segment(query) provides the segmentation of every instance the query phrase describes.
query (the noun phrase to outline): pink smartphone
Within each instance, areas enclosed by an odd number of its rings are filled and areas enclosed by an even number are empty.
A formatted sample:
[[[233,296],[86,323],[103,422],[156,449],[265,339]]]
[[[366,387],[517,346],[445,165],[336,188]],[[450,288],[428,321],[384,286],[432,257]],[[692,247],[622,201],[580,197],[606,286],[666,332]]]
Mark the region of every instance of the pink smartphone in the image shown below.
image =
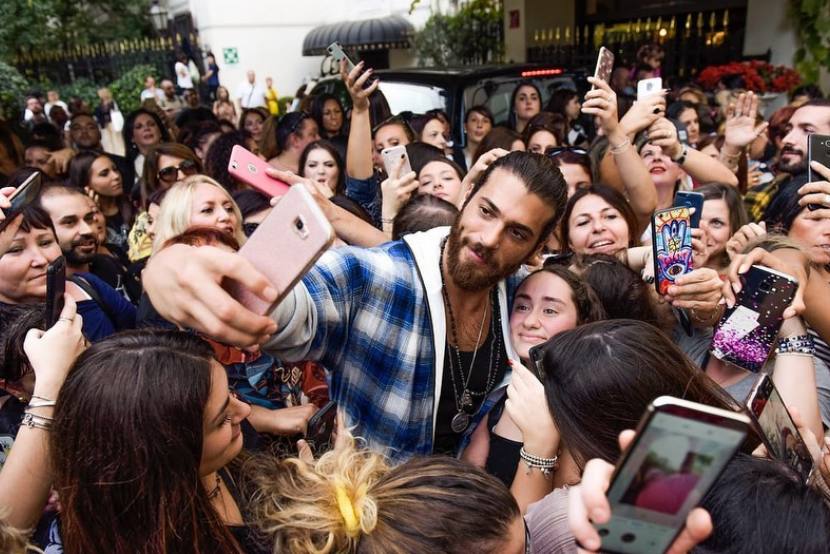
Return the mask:
[[[265,170],[270,166],[264,161],[240,145],[235,145],[232,150],[228,167],[229,174],[236,179],[249,185],[269,196],[281,196],[287,193],[290,185],[284,182],[268,176]]]
[[[248,309],[260,315],[269,314],[330,246],[335,238],[334,230],[313,198],[303,185],[293,185],[242,247],[238,253],[245,258],[270,281],[280,295],[272,305],[266,302],[235,280],[228,280],[224,286],[232,296]]]

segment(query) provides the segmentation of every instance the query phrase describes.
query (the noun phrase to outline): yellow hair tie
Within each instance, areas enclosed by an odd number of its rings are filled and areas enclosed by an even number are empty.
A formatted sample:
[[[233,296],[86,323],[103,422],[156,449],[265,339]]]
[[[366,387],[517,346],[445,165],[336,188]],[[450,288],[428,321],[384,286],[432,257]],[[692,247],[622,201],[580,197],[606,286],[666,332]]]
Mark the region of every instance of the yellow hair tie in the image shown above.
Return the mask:
[[[358,516],[355,511],[353,503],[349,496],[345,487],[342,483],[335,484],[335,491],[338,507],[345,524],[346,530],[348,535],[353,536],[357,535],[360,530],[360,521]]]

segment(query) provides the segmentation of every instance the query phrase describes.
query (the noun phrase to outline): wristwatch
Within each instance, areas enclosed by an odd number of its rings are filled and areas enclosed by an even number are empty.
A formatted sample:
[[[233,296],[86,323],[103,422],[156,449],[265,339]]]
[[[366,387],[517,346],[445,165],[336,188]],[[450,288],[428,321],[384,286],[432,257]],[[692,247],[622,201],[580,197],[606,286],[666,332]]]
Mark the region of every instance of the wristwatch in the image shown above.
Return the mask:
[[[685,162],[688,152],[688,147],[686,144],[682,144],[682,149],[680,154],[677,158],[673,158],[672,161],[676,163],[677,165],[682,166]]]

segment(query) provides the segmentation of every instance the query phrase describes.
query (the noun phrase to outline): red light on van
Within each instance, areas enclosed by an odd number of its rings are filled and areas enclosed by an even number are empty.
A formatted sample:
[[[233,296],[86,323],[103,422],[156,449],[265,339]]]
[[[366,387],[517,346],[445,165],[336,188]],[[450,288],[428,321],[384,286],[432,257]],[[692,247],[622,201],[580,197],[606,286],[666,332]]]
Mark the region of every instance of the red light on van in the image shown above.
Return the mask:
[[[524,78],[531,77],[535,77],[555,75],[561,74],[565,71],[560,68],[554,68],[552,69],[529,70],[521,72],[520,76]]]

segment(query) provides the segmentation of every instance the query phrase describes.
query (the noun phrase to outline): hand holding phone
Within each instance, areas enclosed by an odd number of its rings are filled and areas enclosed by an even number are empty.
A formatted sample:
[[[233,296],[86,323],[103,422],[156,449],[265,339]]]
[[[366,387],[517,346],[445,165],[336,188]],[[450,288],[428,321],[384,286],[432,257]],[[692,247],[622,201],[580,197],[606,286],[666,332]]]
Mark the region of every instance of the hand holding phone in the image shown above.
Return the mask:
[[[740,276],[742,286],[734,307],[726,309],[715,329],[710,350],[711,354],[717,358],[752,372],[757,372],[762,369],[775,343],[783,321],[783,314],[795,297],[799,282],[791,276],[761,265],[753,265],[746,273]]]
[[[711,487],[746,437],[751,420],[742,414],[663,395],[653,401],[640,421],[634,441],[625,451],[615,469],[607,494],[611,515],[607,522],[593,524],[602,541],[602,551],[621,553],[665,552],[680,533],[689,514]]]
[[[679,276],[691,272],[693,265],[693,252],[689,209],[685,207],[677,207],[655,212],[652,219],[652,241],[655,285],[657,292],[661,295],[666,295],[669,288]]]
[[[614,54],[608,49],[602,46],[599,51],[594,76],[595,79],[599,79],[605,81],[606,83],[610,82],[610,77],[613,70],[614,58]]]
[[[269,304],[235,280],[227,280],[226,289],[238,302],[253,312],[262,315],[268,314],[285,297],[332,243],[334,239],[334,230],[311,195],[303,185],[299,184],[291,187],[239,251],[239,255],[245,258],[269,280],[278,293],[277,299]]]
[[[658,77],[654,78],[644,79],[637,82],[637,101],[640,102],[649,96],[660,93],[662,90],[662,78]]]
[[[8,198],[8,206],[2,210],[4,216],[0,223],[0,232],[23,211],[23,209],[35,202],[39,195],[42,187],[41,175],[39,171],[35,171],[19,186],[15,190]]]
[[[269,168],[269,164],[239,144],[235,145],[232,150],[228,166],[229,174],[234,178],[254,188],[270,197],[281,196],[287,193],[290,186],[286,183],[269,176],[265,170]]]
[[[411,165],[405,145],[398,145],[382,150],[381,155],[385,171],[388,177],[397,178],[413,171]],[[396,168],[400,165],[399,171],[395,174]]]
[[[64,307],[64,300],[66,277],[66,266],[64,257],[60,256],[48,265],[46,279],[46,303],[44,316],[45,324],[45,328],[48,330],[57,322]]]
[[[674,207],[685,207],[689,208],[690,216],[690,224],[693,229],[699,228],[701,219],[704,200],[703,194],[698,192],[686,191],[678,191],[675,196],[674,203]]]

